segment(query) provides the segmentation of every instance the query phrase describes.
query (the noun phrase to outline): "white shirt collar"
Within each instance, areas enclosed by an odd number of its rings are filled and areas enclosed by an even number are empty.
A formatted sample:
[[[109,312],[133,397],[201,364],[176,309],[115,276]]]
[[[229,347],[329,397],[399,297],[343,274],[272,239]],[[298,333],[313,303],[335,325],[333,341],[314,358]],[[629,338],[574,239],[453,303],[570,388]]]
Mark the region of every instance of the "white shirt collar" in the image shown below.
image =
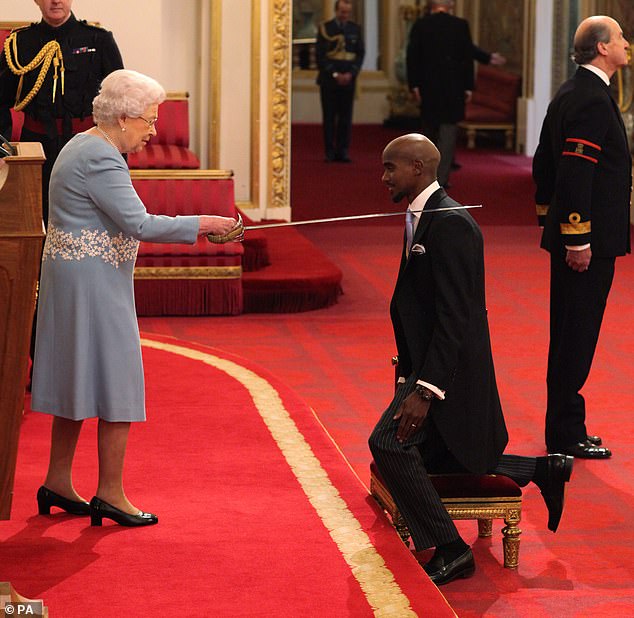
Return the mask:
[[[434,181],[419,194],[409,206],[408,209],[412,211],[412,213],[415,218],[415,228],[421,215],[421,213],[415,211],[422,211],[431,195],[440,188],[438,181]]]
[[[594,73],[601,78],[604,83],[609,86],[610,82],[608,75],[601,69],[591,64],[585,64],[579,66],[590,71]]]

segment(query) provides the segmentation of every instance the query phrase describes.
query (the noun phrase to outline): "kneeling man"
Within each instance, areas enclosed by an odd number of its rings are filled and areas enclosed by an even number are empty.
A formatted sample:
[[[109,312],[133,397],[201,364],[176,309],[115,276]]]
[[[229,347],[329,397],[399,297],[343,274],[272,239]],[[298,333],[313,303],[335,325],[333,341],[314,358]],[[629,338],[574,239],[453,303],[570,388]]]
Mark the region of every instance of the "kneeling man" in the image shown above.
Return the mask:
[[[370,450],[395,502],[406,521],[417,551],[435,546],[435,554],[423,568],[438,586],[459,577],[468,577],[476,571],[472,551],[461,538],[427,475],[431,473],[464,472],[479,474],[494,473],[511,477],[520,487],[534,481],[540,489],[549,512],[548,528],[556,532],[562,514],[565,484],[570,478],[574,458],[559,453],[537,458],[503,454],[508,438],[496,383],[489,334],[485,296],[483,237],[475,220],[439,186],[436,177],[440,155],[434,144],[422,134],[409,134],[391,141],[383,151],[383,181],[395,202],[408,201],[404,248],[390,309],[399,359],[400,378],[395,396],[369,438]]]

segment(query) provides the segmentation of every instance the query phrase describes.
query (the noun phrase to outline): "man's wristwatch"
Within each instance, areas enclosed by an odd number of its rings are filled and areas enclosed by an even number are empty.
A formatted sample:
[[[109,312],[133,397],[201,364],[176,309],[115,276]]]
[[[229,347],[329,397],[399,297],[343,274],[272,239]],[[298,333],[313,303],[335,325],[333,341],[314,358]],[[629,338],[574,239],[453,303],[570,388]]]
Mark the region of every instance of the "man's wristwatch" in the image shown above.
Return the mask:
[[[419,397],[425,401],[430,401],[435,400],[436,396],[431,390],[420,384],[416,384],[415,388],[415,392],[419,395]]]

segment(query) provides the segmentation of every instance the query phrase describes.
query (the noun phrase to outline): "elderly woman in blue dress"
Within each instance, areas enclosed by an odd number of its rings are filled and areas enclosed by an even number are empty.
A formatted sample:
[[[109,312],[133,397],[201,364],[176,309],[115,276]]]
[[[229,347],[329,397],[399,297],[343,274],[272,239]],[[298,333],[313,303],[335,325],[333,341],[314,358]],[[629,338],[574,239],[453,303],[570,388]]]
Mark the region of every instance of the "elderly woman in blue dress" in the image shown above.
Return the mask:
[[[193,243],[202,234],[227,234],[238,225],[235,219],[217,216],[158,216],[148,214],[132,185],[130,175],[122,153],[138,152],[155,136],[160,104],[166,93],[157,81],[134,71],[118,70],[106,77],[92,106],[96,126],[74,137],[62,150],[53,168],[50,186],[50,215],[42,263],[31,409],[54,415],[48,473],[37,495],[40,514],[48,514],[52,505],[77,515],[91,515],[91,525],[100,525],[104,517],[123,525],[138,526],[158,523],[157,515],[140,510],[127,499],[122,482],[125,451],[131,423],[145,420],[144,382],[140,341],[133,294],[133,272],[139,241]],[[98,446],[99,476],[96,494],[89,503],[76,492],[72,480],[73,455],[84,419],[98,418]]]

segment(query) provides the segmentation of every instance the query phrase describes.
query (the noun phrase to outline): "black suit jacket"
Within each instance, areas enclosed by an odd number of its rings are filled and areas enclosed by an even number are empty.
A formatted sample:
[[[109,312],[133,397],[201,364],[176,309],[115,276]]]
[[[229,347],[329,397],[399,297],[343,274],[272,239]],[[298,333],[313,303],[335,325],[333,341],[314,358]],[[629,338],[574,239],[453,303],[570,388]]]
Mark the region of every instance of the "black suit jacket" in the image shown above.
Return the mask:
[[[562,85],[549,106],[533,162],[533,175],[537,188],[535,195],[540,222],[544,227],[541,246],[552,253],[562,253],[566,245],[582,245],[590,242],[594,257],[615,257],[630,251],[630,203],[632,164],[626,135],[621,115],[607,85],[593,72],[580,67],[572,78]]]
[[[421,96],[421,113],[424,119],[436,123],[456,123],[464,118],[465,108],[465,91],[474,89],[474,48],[467,21],[446,13],[440,12],[423,17],[415,22],[410,32],[407,53],[407,65],[409,88],[419,87]]]
[[[413,372],[417,377],[446,391],[446,399],[433,401],[429,413],[449,449],[465,468],[475,473],[483,473],[494,468],[507,443],[508,437],[498,394],[490,343],[485,296],[483,241],[479,226],[465,210],[422,214],[413,242],[424,246],[424,253],[403,255],[390,309],[399,358],[400,375],[407,377]],[[428,200],[426,209],[457,206],[456,202],[448,197],[444,190],[439,189]]]

